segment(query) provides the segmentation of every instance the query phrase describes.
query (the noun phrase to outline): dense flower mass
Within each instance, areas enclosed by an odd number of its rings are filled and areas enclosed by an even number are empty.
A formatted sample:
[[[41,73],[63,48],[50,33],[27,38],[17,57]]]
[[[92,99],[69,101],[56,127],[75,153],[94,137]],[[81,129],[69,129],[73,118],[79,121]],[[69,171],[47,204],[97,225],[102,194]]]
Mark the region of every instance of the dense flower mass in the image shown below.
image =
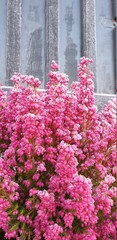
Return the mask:
[[[10,81],[14,82],[14,86],[8,95],[0,88],[0,233],[3,239],[28,240],[116,240],[117,218],[117,187],[116,176],[117,172],[116,159],[116,145],[117,141],[116,122],[116,105],[115,98],[109,101],[100,112],[95,105],[93,78],[93,74],[88,67],[92,60],[83,57],[80,62],[78,74],[79,80],[73,83],[69,92],[68,87],[69,80],[68,76],[59,72],[56,62],[52,61],[50,74],[45,93],[39,90],[40,80],[31,76],[26,76],[16,73]]]

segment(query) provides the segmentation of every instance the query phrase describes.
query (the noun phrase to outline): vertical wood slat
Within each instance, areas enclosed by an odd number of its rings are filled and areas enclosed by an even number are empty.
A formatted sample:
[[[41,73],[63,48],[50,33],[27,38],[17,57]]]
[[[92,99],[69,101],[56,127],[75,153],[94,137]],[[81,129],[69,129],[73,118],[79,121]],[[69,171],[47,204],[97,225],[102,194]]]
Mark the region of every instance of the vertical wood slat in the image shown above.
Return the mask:
[[[5,85],[11,85],[11,82],[10,84],[9,80],[14,72],[19,72],[20,68],[20,30],[21,6],[21,0],[7,0],[7,49],[6,66],[6,80]]]
[[[81,55],[92,59],[94,60],[94,62],[91,67],[92,72],[93,71],[95,76],[94,81],[95,87],[95,91],[97,90],[96,75],[96,21],[95,4],[95,0],[82,0],[81,3],[81,30],[82,28],[81,35],[81,39],[82,44],[81,47]]]
[[[6,18],[7,10],[7,0],[0,0],[0,84],[4,84],[6,76],[6,30],[7,20],[6,22],[7,16]]]
[[[46,26],[45,33],[46,38],[45,47],[45,53],[46,71],[46,76],[45,78],[47,82],[48,78],[47,75],[50,68],[51,62],[52,60],[56,60],[54,61],[58,62],[58,1],[60,0],[46,0],[45,5],[46,14],[45,17]],[[46,82],[45,83],[46,85]]]

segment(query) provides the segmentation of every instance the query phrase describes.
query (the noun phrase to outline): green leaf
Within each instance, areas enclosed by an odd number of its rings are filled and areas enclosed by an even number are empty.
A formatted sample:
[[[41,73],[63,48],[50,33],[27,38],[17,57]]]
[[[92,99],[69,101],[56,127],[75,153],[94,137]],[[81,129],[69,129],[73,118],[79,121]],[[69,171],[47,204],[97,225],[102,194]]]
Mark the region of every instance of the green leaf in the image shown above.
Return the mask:
[[[15,223],[10,229],[12,231],[18,229],[19,225],[19,222]]]
[[[74,217],[74,220],[72,224],[72,228],[75,233],[80,233],[78,234],[83,233],[84,227],[83,229],[81,220],[76,217]]]

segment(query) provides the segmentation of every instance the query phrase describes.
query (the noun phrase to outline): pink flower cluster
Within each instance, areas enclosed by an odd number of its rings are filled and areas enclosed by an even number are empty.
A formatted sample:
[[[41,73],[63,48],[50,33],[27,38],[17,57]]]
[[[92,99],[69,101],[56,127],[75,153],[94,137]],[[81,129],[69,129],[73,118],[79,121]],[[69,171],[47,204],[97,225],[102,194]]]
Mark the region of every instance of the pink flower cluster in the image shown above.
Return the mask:
[[[109,240],[116,240],[117,218],[117,187],[116,176],[117,172],[116,159],[116,145],[117,141],[116,122],[116,103],[115,98],[109,101],[99,113],[95,104],[93,78],[93,74],[88,67],[92,60],[83,57],[80,62],[78,74],[79,80],[73,83],[69,92],[68,87],[69,80],[68,76],[59,72],[57,63],[53,60],[51,66],[52,71],[49,72],[49,80],[45,92],[41,92],[38,88],[40,85],[40,80],[31,76],[25,76],[17,73],[12,77],[11,81],[15,83],[13,88],[8,95],[0,88],[0,234],[4,235],[4,239],[29,240]]]

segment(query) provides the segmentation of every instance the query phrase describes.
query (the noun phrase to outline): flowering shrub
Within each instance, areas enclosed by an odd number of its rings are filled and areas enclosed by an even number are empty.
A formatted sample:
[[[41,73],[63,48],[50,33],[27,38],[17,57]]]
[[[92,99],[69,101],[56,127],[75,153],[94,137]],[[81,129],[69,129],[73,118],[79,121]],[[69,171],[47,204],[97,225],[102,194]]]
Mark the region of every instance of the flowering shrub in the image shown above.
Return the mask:
[[[57,64],[53,61],[51,66],[53,70],[49,72],[49,81],[47,84],[46,91],[42,92],[37,89],[40,85],[40,81],[32,76],[24,76],[20,74],[15,74],[11,79],[14,83],[14,87],[10,92],[8,97],[0,88],[0,195],[0,227],[5,239],[28,240],[103,240],[116,239],[117,215],[117,185],[115,177],[117,173],[116,160],[116,109],[115,100],[113,99],[105,106],[101,112],[98,112],[95,104],[94,97],[93,74],[87,66],[93,61],[83,57],[80,62],[78,75],[80,82],[76,82],[72,83],[70,93],[68,93],[68,76],[59,72]],[[26,87],[23,87],[19,82],[25,83]]]

